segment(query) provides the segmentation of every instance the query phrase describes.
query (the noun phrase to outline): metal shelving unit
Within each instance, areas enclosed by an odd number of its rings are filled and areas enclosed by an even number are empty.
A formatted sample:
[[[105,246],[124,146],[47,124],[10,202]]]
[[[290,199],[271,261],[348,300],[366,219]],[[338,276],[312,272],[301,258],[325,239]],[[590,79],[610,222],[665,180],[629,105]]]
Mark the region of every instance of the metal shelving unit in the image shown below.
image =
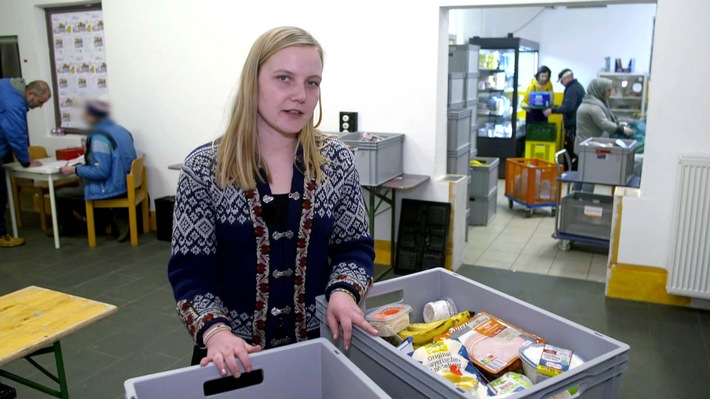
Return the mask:
[[[618,120],[641,119],[645,117],[647,106],[648,76],[644,74],[630,73],[621,73],[601,72],[598,76],[609,79],[613,82],[612,89],[612,96],[608,99],[610,110]]]

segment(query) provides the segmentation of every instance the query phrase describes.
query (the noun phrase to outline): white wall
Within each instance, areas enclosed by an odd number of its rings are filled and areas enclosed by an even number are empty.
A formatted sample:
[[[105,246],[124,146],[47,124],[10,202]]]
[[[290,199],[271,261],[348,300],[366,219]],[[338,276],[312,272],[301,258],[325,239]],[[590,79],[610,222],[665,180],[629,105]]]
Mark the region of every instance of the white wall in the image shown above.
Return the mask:
[[[653,29],[653,21],[656,11],[656,4],[629,4],[627,5],[611,5],[605,8],[568,9],[564,7],[553,9],[546,9],[541,16],[543,20],[540,44],[541,65],[546,65],[552,69],[555,82],[560,69],[569,68],[573,70],[577,79],[586,87],[605,65],[604,57],[610,56],[613,64],[615,58],[622,58],[625,67],[630,58],[635,58],[635,72],[648,73],[650,64]],[[561,84],[555,83],[555,91],[565,91]]]
[[[700,39],[710,36],[710,28],[704,16],[710,15],[710,2],[703,0],[661,0],[658,5],[654,48],[653,77],[651,83],[646,147],[640,198],[625,198],[624,203],[618,261],[621,263],[668,267],[676,199],[679,154],[704,154],[710,157],[710,133],[702,117],[710,107],[710,99],[707,94],[710,90],[710,82],[706,79],[688,79],[694,76],[704,76],[710,63],[710,52],[697,50],[708,47],[698,43]]]
[[[20,55],[22,62],[22,74],[27,82],[34,80],[44,80],[51,83],[49,53],[44,10],[37,5],[49,6],[70,5],[85,3],[87,1],[63,0],[1,0],[0,5],[0,36],[9,35],[17,35]],[[38,110],[34,110],[28,113],[28,126],[31,144],[44,146],[51,151],[57,148],[61,148],[80,144],[80,140],[77,136],[55,137],[49,135],[49,131],[56,126],[53,99]]]
[[[445,171],[446,87],[448,17],[439,7],[466,7],[538,4],[553,4],[548,0],[456,0],[414,3],[402,0],[386,2],[367,0],[349,4],[348,18],[342,18],[342,7],[339,3],[320,0],[297,5],[283,1],[238,3],[224,0],[208,2],[157,0],[105,0],[106,40],[111,95],[117,120],[135,133],[138,148],[148,154],[151,196],[155,198],[174,192],[178,173],[165,169],[168,164],[179,162],[192,148],[213,138],[220,133],[225,110],[247,51],[255,37],[268,28],[283,24],[296,24],[309,30],[321,41],[327,52],[323,90],[325,116],[323,129],[335,130],[338,110],[360,111],[362,129],[407,133],[405,152],[405,171],[438,177]],[[685,96],[697,96],[696,102],[679,113],[660,111],[675,108],[676,88],[688,86],[687,76],[700,76],[708,55],[697,51],[697,45],[683,47],[683,43],[698,42],[689,27],[708,34],[701,21],[704,14],[691,11],[700,7],[702,0],[683,0],[690,6],[679,10],[670,6],[670,0],[660,0],[659,23],[656,40],[665,44],[655,62],[650,106],[662,114],[650,118],[647,151],[647,172],[642,190],[648,190],[653,204],[669,206],[675,196],[649,180],[669,181],[662,174],[676,171],[667,162],[672,156],[661,151],[680,136],[693,147],[705,137],[692,123],[708,104],[701,90],[684,92]],[[67,4],[67,0],[3,0],[0,4],[0,34],[19,36],[24,75],[28,79],[49,79],[49,62],[43,10],[36,5]],[[31,141],[53,148],[62,145],[63,141],[47,137],[48,130],[55,125],[51,106],[30,113]],[[414,193],[429,199],[446,199],[446,189],[432,183]],[[652,205],[635,211],[629,205],[628,215],[638,214],[647,218],[660,211]],[[388,237],[388,219],[378,219],[377,238]],[[667,231],[669,213],[660,209],[665,216],[651,222]],[[657,238],[652,241],[657,248],[667,248],[667,242]],[[626,227],[626,217],[621,238],[635,227]],[[654,157],[666,167],[653,166]],[[640,232],[646,239],[654,230]],[[681,75],[677,69],[680,62],[685,70]],[[662,11],[669,15],[662,24]],[[629,226],[635,225],[630,215]],[[681,131],[683,135],[666,133]]]
[[[647,73],[650,65],[653,24],[656,8],[655,4],[620,4],[599,8],[576,8],[570,9],[564,6],[548,7],[506,7],[475,9],[460,9],[451,11],[449,32],[453,34],[469,34],[463,42],[472,36],[477,35],[484,37],[504,37],[515,31],[514,36],[536,41],[540,44],[540,65],[547,65],[553,72],[556,91],[564,92],[564,87],[556,82],[556,76],[563,68],[571,68],[580,82],[585,86],[593,79],[604,66],[604,57],[621,58],[626,66],[630,57],[636,59],[636,72]],[[523,77],[522,81],[527,83],[531,77]]]

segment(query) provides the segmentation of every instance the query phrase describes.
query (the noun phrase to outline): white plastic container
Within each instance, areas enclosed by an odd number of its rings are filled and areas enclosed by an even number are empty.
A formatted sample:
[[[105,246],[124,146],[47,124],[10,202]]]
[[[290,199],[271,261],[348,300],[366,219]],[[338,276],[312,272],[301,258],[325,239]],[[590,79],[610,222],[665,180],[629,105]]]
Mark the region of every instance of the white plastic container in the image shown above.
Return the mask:
[[[539,374],[538,374],[537,369],[545,344],[532,344],[528,346],[520,349],[520,357],[523,362],[523,368],[525,376],[534,384],[545,380],[551,377]],[[575,353],[573,353],[570,365],[570,370],[571,370],[585,363],[585,360]]]
[[[380,337],[390,337],[395,335],[406,328],[410,324],[409,315],[412,310],[411,306],[404,304],[396,304],[394,305],[387,305],[374,310],[367,315],[366,320],[376,328]]]

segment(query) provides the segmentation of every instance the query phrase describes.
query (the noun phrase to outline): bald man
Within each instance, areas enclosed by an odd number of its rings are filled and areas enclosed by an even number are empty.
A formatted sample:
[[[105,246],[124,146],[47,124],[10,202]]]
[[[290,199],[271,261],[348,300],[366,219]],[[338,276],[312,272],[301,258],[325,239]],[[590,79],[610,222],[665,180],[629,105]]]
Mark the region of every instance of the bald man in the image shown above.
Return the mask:
[[[30,109],[41,108],[51,97],[49,85],[43,81],[34,81],[28,84],[22,78],[6,78],[0,80],[0,160],[12,152],[18,160],[24,167],[39,166],[39,162],[30,160],[28,148],[28,141],[26,115]],[[24,244],[24,238],[14,237],[8,234],[5,219],[5,212],[7,201],[7,188],[5,182],[5,174],[4,169],[0,167],[0,248],[18,246]]]

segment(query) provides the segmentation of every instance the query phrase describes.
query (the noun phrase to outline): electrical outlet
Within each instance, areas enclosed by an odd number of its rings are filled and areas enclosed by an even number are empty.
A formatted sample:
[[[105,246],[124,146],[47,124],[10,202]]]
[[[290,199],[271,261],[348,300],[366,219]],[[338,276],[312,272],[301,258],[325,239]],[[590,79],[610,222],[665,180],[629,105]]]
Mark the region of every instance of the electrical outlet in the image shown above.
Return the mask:
[[[358,112],[339,112],[339,132],[354,132],[358,131]]]

